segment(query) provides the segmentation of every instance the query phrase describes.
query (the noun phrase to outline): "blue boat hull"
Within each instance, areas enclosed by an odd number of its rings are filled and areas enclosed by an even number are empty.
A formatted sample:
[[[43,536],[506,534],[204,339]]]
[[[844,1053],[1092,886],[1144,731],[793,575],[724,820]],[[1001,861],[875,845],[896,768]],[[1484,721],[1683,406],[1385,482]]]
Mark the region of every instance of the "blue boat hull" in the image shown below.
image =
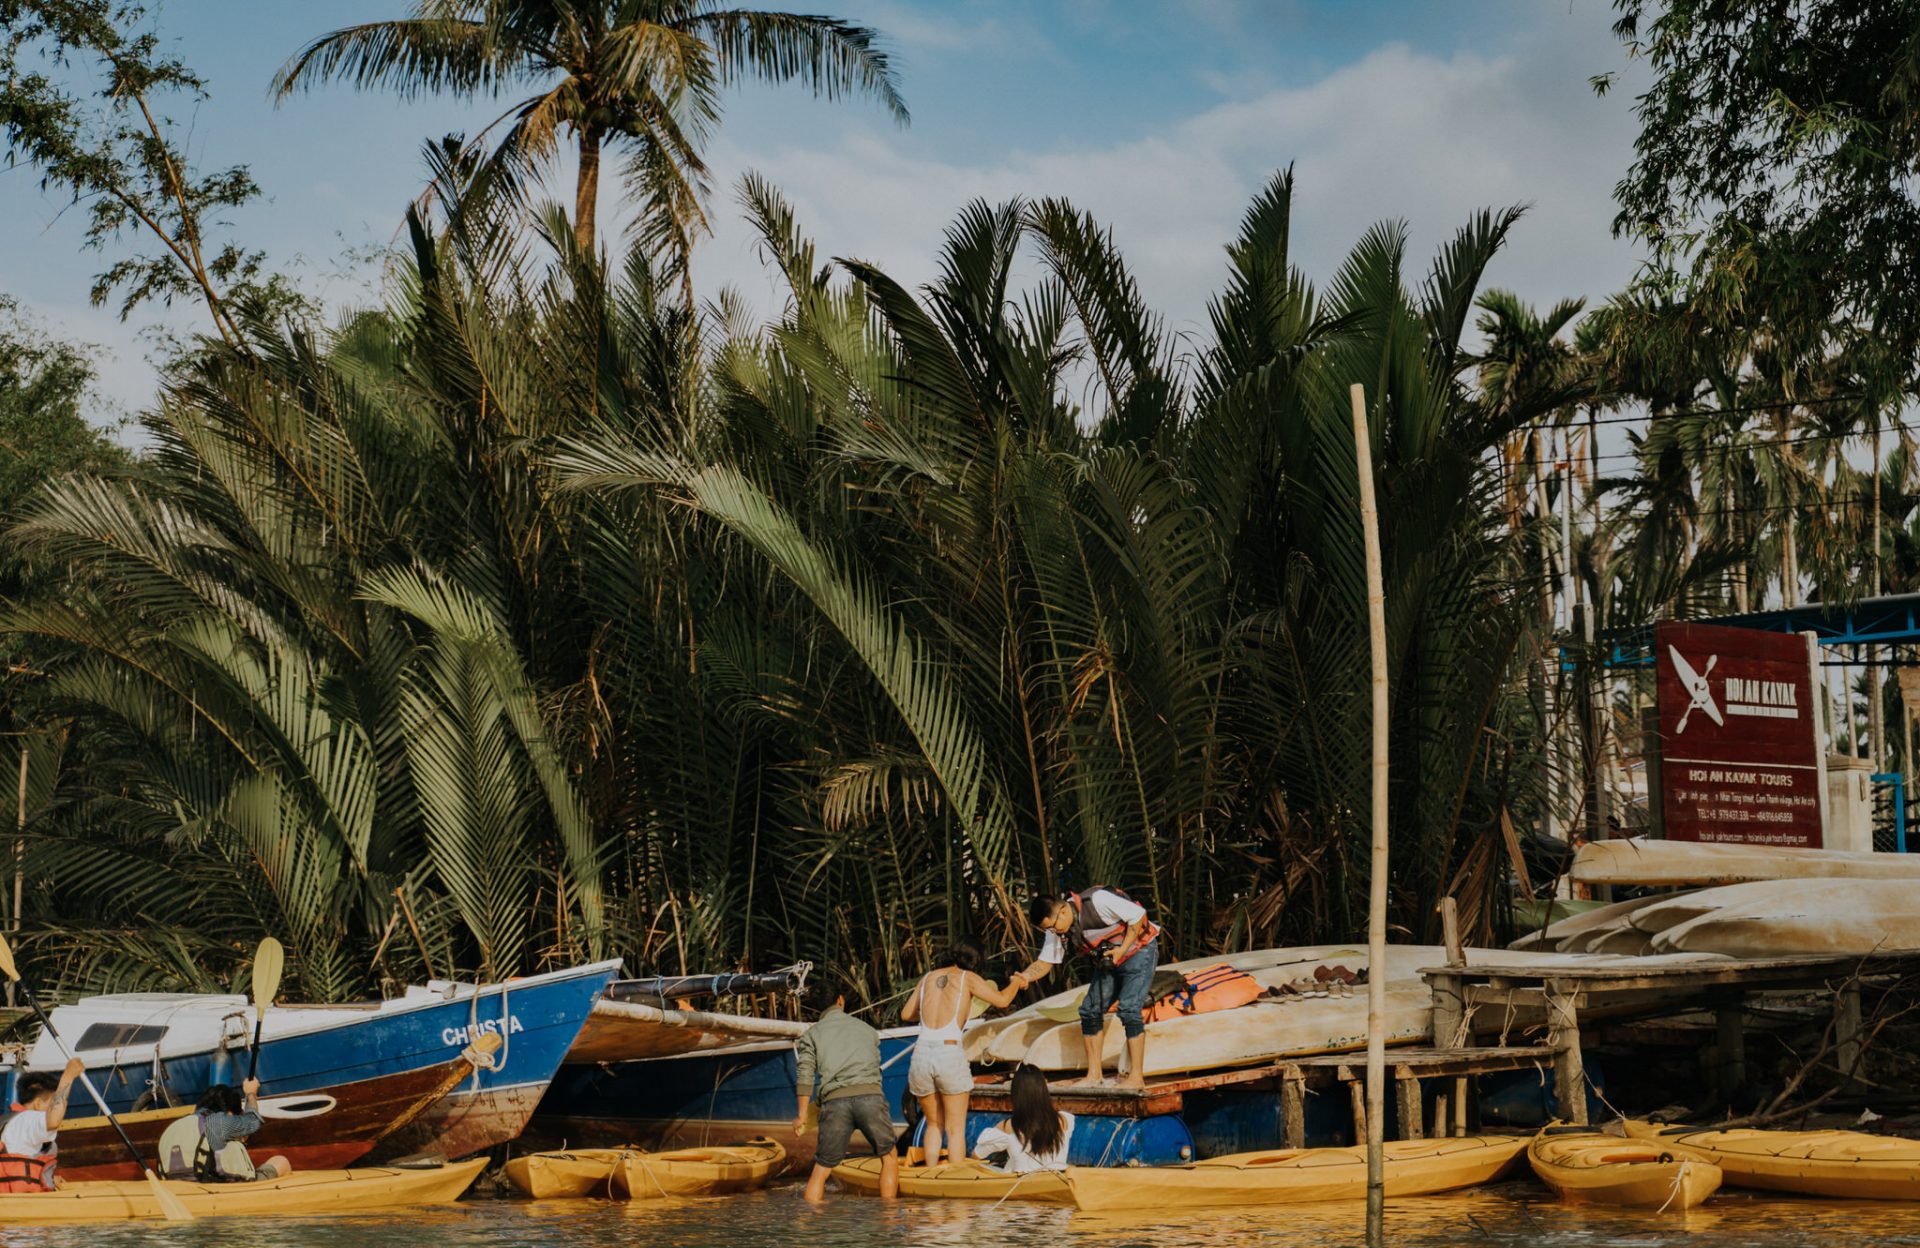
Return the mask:
[[[376,1157],[430,1150],[452,1157],[465,1156],[518,1136],[618,965],[604,963],[530,981],[487,987],[474,996],[360,1013],[343,1008],[339,1026],[267,1037],[260,1047],[258,1070],[264,1096],[323,1091],[332,1086],[444,1064],[481,1032],[499,1032],[504,1039],[491,1068],[482,1071],[381,1146]],[[192,1103],[209,1085],[239,1083],[247,1074],[248,1052],[244,1046],[167,1055],[159,1062],[118,1063],[111,1053],[88,1054],[90,1073],[115,1111],[129,1110],[159,1075],[171,1104]]]
[[[791,1044],[768,1044],[603,1065],[563,1065],[537,1110],[527,1138],[543,1147],[638,1144],[649,1147],[696,1147],[761,1136],[776,1139],[788,1149],[791,1170],[810,1166],[815,1143],[813,1134],[796,1135],[791,1126],[797,1110],[796,1067]],[[1082,1117],[1071,1148],[1074,1164],[1169,1164],[1193,1158],[1193,1137],[1177,1118],[1124,1119]],[[906,1132],[906,1075],[914,1036],[882,1034],[883,1086],[897,1129]],[[977,1113],[969,1117],[969,1145],[997,1116]]]

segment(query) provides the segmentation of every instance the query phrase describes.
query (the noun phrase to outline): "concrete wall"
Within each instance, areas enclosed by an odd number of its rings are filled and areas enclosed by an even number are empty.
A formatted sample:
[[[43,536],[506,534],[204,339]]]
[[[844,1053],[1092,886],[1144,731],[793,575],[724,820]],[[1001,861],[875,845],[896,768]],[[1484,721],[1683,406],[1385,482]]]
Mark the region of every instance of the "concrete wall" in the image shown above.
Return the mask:
[[[1825,838],[1825,848],[1855,852],[1873,852],[1873,765],[1867,760],[1829,753],[1826,763],[1828,805]]]

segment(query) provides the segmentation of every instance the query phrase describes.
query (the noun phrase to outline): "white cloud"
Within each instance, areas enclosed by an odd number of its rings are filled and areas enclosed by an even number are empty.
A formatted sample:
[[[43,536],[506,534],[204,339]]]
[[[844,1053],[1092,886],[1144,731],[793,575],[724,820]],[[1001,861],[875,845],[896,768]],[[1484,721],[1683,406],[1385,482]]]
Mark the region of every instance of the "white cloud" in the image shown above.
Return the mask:
[[[870,259],[911,285],[930,278],[941,231],[972,198],[1062,195],[1112,227],[1150,302],[1184,330],[1204,325],[1204,303],[1223,273],[1223,251],[1247,205],[1274,169],[1295,166],[1294,257],[1321,284],[1367,226],[1386,217],[1408,222],[1410,279],[1417,280],[1436,248],[1481,207],[1532,204],[1488,279],[1541,303],[1575,293],[1602,300],[1632,276],[1635,254],[1610,236],[1612,187],[1629,160],[1634,125],[1620,94],[1596,100],[1585,82],[1592,46],[1436,58],[1395,44],[1310,83],[1224,103],[1158,131],[1103,145],[1049,152],[1010,151],[991,163],[955,164],[918,148],[913,134],[858,128],[821,147],[756,150],[728,134],[712,162],[721,183],[755,169],[785,191],[824,252]],[[733,283],[755,298],[770,289],[737,213],[723,211],[699,262],[702,281]]]

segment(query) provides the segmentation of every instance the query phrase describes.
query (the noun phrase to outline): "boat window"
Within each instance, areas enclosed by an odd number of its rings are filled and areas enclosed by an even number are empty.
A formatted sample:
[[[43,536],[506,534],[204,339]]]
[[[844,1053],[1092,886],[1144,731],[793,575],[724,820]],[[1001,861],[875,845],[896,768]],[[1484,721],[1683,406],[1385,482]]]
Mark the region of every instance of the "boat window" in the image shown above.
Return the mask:
[[[144,1025],[128,1023],[95,1023],[87,1027],[76,1043],[76,1050],[103,1049],[156,1043],[167,1033],[166,1025]]]

